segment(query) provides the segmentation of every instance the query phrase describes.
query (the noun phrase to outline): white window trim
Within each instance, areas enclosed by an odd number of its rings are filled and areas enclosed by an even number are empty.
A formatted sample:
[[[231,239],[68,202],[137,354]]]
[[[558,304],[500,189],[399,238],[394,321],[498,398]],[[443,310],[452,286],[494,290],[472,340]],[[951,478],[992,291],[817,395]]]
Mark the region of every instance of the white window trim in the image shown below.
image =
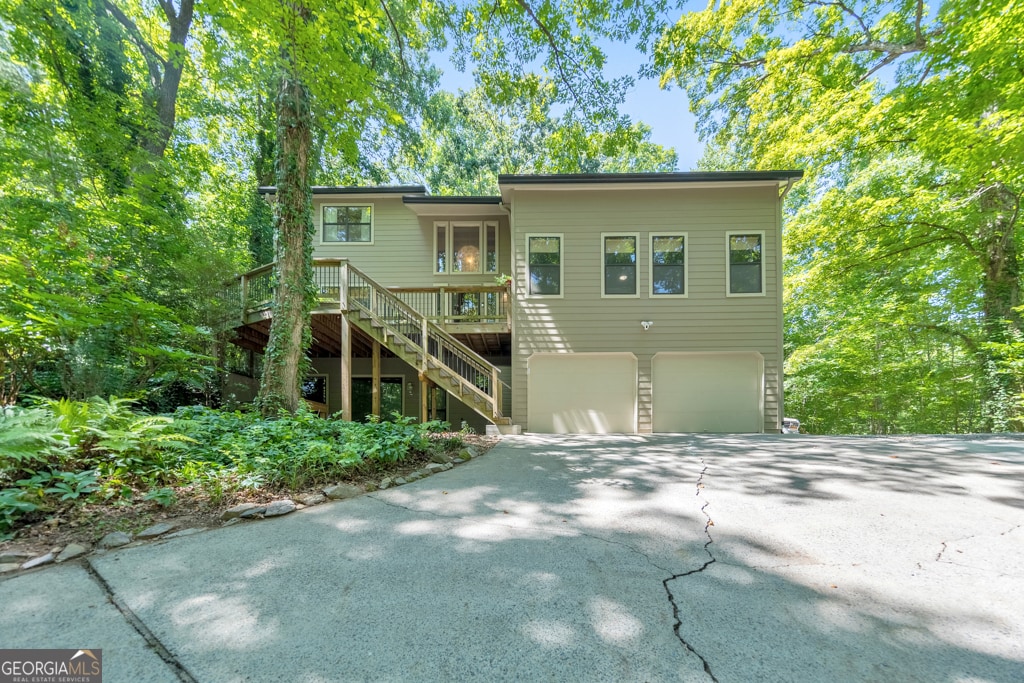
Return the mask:
[[[333,202],[321,204],[317,216],[317,228],[318,246],[372,246],[376,238],[376,212],[374,202],[354,202]],[[325,209],[333,207],[352,207],[350,206],[363,207],[369,207],[371,212],[370,231],[370,241],[366,242],[344,241],[334,241],[324,240],[324,215]]]
[[[690,290],[689,285],[689,277],[690,271],[689,264],[690,244],[687,232],[673,231],[659,231],[649,233],[649,252],[650,256],[649,273],[649,296],[654,299],[681,299],[688,298]],[[683,237],[684,266],[684,292],[680,294],[654,294],[654,241],[655,237]]]
[[[450,223],[446,221],[435,221],[433,224],[433,249],[431,257],[433,262],[432,269],[433,274],[438,275],[448,275],[448,270],[442,271],[438,270],[438,229],[442,227],[445,229],[445,267],[447,268],[450,263]]]
[[[564,270],[565,268],[565,244],[564,233],[556,233],[545,232],[541,233],[525,233],[525,263],[526,275],[524,284],[526,298],[537,299],[559,299],[564,298],[565,286]],[[558,238],[560,247],[559,270],[559,294],[532,294],[530,291],[531,280],[530,273],[530,239],[535,237],[548,238]]]
[[[488,275],[492,274],[496,275],[500,273],[500,224],[496,221],[484,221],[481,232],[481,245],[483,274]],[[495,263],[495,270],[487,270],[487,232],[489,227],[494,227],[495,245],[494,243]]]
[[[500,242],[499,223],[492,221],[434,221],[433,226],[433,232],[432,271],[434,275],[449,275],[457,277],[468,276],[479,276],[498,273],[500,261]],[[459,272],[450,270],[452,263],[452,252],[453,230],[455,226],[462,227],[477,227],[480,250],[480,272]],[[487,230],[490,226],[495,228],[495,271],[487,270]],[[437,260],[438,251],[437,236],[439,227],[445,227],[445,263],[447,270],[439,272]]]
[[[765,230],[733,230],[726,232],[725,239],[725,254],[726,258],[725,263],[726,276],[725,291],[726,297],[746,298],[753,297],[766,297],[766,247]],[[761,279],[761,291],[756,293],[731,293],[731,251],[730,247],[731,237],[741,235],[759,235],[761,247],[761,261],[760,265]]]
[[[640,298],[640,276],[641,248],[640,233],[636,232],[623,232],[602,232],[600,239],[600,256],[601,298],[621,299],[636,298]],[[634,294],[608,294],[605,292],[606,282],[605,241],[607,237],[620,237],[633,238],[635,241],[636,256],[634,265],[635,271],[635,288],[636,290]]]

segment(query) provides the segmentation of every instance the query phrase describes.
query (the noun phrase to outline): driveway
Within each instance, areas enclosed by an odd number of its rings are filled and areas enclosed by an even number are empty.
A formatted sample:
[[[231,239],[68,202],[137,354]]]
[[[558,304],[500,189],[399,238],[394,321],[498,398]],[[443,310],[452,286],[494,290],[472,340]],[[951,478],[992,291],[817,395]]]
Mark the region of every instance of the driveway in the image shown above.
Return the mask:
[[[1024,681],[1024,441],[1011,439],[659,436],[509,437],[484,457],[416,483],[271,519],[94,556],[86,564],[51,568],[0,582],[0,647],[102,648],[106,681],[538,681]]]

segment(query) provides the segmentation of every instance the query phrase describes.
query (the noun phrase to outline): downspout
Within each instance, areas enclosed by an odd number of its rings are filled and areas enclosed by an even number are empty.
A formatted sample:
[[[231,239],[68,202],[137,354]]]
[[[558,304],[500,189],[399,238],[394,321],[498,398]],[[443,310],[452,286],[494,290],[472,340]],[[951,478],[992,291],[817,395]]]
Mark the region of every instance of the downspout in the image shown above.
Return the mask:
[[[794,178],[791,177],[787,179],[787,183],[785,187],[781,193],[779,197],[780,201],[780,205],[785,198],[792,187],[796,181]]]

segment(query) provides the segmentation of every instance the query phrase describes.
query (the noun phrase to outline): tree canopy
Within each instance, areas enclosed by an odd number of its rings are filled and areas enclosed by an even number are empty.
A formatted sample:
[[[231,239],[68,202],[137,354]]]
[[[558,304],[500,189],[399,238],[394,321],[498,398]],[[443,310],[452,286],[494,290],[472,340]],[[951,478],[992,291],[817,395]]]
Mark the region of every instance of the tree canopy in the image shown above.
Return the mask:
[[[788,402],[803,411],[808,425],[830,431],[966,431],[1020,427],[1022,385],[1015,348],[1021,341],[1020,197],[1024,189],[1024,62],[1017,33],[1024,11],[1019,3],[946,1],[931,7],[915,0],[889,2],[775,1],[733,0],[684,15],[660,40],[655,59],[664,81],[685,87],[703,135],[714,143],[706,164],[763,168],[798,167],[807,169],[804,185],[792,195],[786,242],[786,317]]]

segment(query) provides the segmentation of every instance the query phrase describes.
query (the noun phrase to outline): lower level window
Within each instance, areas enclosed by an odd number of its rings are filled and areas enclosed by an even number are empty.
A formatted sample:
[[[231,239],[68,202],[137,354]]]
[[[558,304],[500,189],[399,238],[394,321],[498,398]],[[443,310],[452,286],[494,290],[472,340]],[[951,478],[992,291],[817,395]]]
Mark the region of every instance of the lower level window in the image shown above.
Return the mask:
[[[327,377],[322,375],[309,376],[302,380],[301,385],[301,389],[302,395],[304,400],[325,404],[327,403]]]
[[[399,376],[393,377],[381,377],[380,382],[380,416],[382,420],[389,421],[394,419],[393,413],[403,414],[403,378]],[[352,419],[356,422],[364,422],[372,413],[372,378],[360,377],[352,377]]]

